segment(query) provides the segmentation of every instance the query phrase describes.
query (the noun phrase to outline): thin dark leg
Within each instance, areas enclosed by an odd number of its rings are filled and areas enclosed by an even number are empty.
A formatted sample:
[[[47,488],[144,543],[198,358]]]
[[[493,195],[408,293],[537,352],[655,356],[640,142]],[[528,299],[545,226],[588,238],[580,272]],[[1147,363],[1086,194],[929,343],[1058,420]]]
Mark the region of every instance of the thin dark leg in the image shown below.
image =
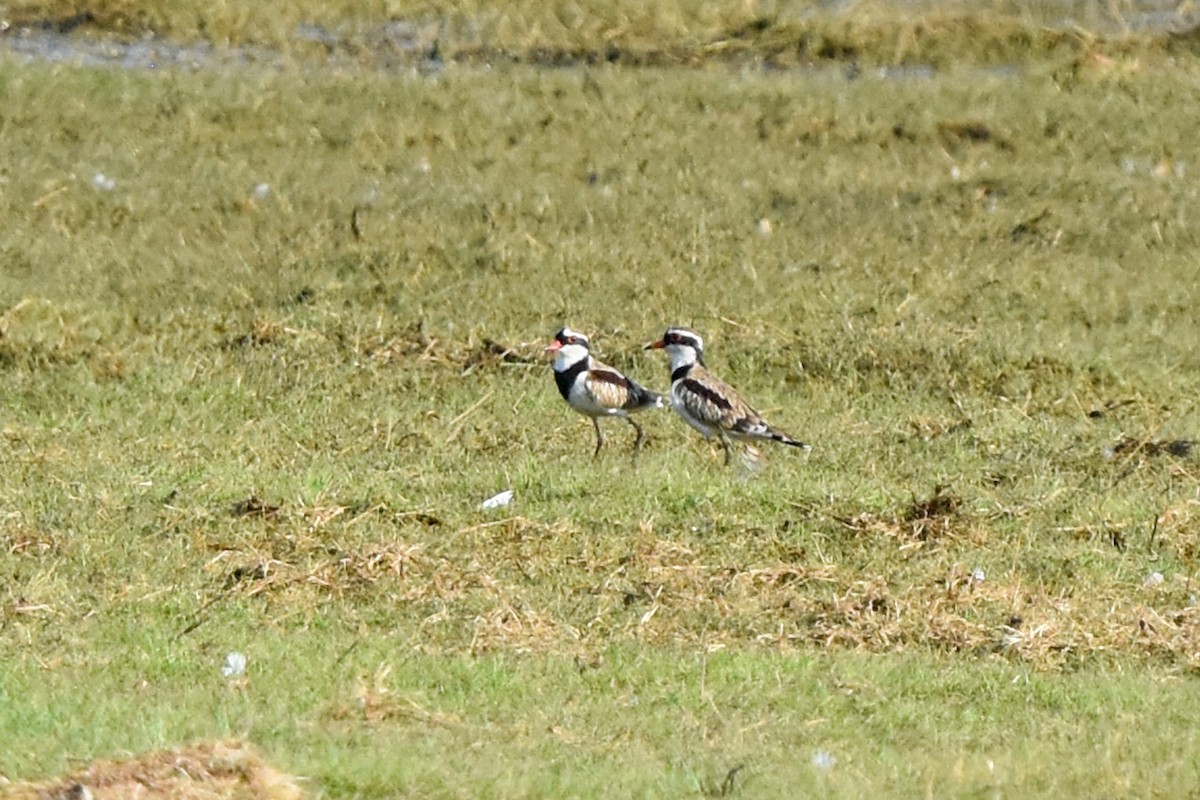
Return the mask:
[[[637,434],[634,445],[635,453],[641,449],[644,441],[644,432],[642,427],[631,417],[626,417],[627,421],[634,427],[637,432]]]
[[[728,466],[732,464],[733,456],[733,449],[730,440],[726,437],[722,435],[721,440],[725,453],[725,465]]]
[[[592,420],[597,436],[597,444],[592,457],[597,457],[604,442],[604,440],[597,418],[593,417]]]

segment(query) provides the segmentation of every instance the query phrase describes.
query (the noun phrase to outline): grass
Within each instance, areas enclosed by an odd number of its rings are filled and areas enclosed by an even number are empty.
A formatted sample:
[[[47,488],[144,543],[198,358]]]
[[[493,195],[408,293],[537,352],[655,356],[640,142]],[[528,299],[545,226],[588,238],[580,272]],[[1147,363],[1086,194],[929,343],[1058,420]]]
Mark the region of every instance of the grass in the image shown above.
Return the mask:
[[[160,37],[179,42],[205,41],[221,46],[246,47],[252,59],[265,47],[296,60],[356,61],[376,66],[421,59],[430,54],[456,62],[527,62],[556,65],[611,63],[649,65],[749,62],[784,68],[813,63],[908,64],[944,66],[967,63],[1007,65],[1024,59],[1031,51],[1060,57],[1098,52],[1126,53],[1154,46],[1194,53],[1196,13],[1187,2],[1168,9],[1160,3],[1031,3],[1006,0],[926,0],[898,5],[876,0],[846,4],[793,0],[779,2],[714,4],[685,0],[648,4],[625,0],[561,2],[472,2],[300,0],[273,6],[241,2],[214,3],[188,0],[167,4],[146,0],[12,0],[0,9],[5,30],[20,32],[58,31],[89,36]]]
[[[1194,788],[1197,536],[1195,279],[1197,64],[1187,53],[1146,42],[1094,49],[1033,49],[1017,70],[981,70],[975,62],[914,75],[822,68],[764,71],[725,62],[697,68],[450,66],[436,73],[292,67],[148,72],[0,61],[0,132],[12,156],[0,170],[1,485],[0,726],[0,773],[16,780],[62,773],[80,761],[236,734],[251,739],[275,766],[307,777],[314,796],[795,795],[1180,795]],[[816,445],[808,457],[777,447],[758,478],[722,468],[720,454],[666,412],[644,418],[651,442],[633,467],[627,425],[610,425],[608,450],[593,462],[591,425],[561,404],[540,349],[566,323],[591,333],[601,356],[661,390],[667,366],[640,347],[677,322],[705,335],[709,362],[780,426]],[[218,668],[231,650],[248,654],[249,675],[227,680]],[[512,487],[513,505],[485,513],[482,500]]]
[[[589,664],[507,653],[471,659],[405,653],[385,634],[343,659],[320,643],[297,664],[291,643],[269,636],[254,652],[255,674],[237,690],[213,680],[207,659],[196,658],[176,676],[154,676],[134,691],[117,679],[92,684],[124,700],[62,709],[94,716],[97,726],[124,729],[128,744],[157,746],[167,730],[201,735],[215,724],[244,725],[308,771],[309,785],[336,796],[390,796],[409,789],[445,796],[596,796],[613,793],[666,796],[718,794],[727,780],[736,793],[781,795],[798,790],[850,797],[880,788],[899,795],[1030,792],[1036,794],[1104,787],[1120,795],[1167,794],[1197,777],[1187,753],[1196,745],[1188,714],[1177,701],[1190,690],[1174,679],[1137,680],[1119,674],[1049,675],[1000,661],[947,668],[919,655],[872,659],[850,654],[681,653],[616,647]],[[34,699],[56,704],[75,690],[68,674],[44,672],[28,684],[14,684]],[[47,731],[76,753],[105,746],[85,725]],[[11,755],[37,761],[41,752],[17,750]],[[827,768],[815,760],[821,752],[834,759]]]

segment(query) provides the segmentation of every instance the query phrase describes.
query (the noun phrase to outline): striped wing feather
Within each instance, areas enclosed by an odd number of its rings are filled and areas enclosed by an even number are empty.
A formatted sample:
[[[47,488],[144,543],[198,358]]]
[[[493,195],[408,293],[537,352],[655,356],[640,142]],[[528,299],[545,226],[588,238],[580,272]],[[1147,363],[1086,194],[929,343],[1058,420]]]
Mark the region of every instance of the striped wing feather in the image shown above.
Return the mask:
[[[729,386],[700,367],[694,367],[687,378],[683,379],[681,386],[681,398],[685,407],[691,415],[705,423],[729,431],[747,431],[753,427],[765,424],[760,416]]]
[[[608,408],[635,411],[656,407],[661,404],[661,396],[647,389],[610,366],[598,361],[593,360],[592,367],[587,376],[587,387],[599,403]]]
[[[586,388],[593,398],[602,406],[612,409],[622,409],[630,401],[633,387],[631,381],[623,375],[616,371],[606,367],[600,367],[589,370],[586,377]]]
[[[677,395],[690,415],[704,424],[722,430],[738,439],[768,439],[798,447],[807,447],[804,443],[772,427],[729,386],[699,366],[695,366],[689,372],[687,377],[681,380]]]

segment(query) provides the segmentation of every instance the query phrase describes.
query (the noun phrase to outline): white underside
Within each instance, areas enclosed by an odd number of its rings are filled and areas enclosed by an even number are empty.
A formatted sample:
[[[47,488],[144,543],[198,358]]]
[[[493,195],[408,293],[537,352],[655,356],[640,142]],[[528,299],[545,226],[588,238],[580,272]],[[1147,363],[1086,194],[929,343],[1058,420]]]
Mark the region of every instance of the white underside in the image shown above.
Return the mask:
[[[627,412],[623,409],[606,407],[597,402],[586,389],[586,377],[582,374],[571,386],[569,404],[580,413],[591,417],[610,416],[624,417],[628,416]]]
[[[568,403],[573,409],[582,414],[591,417],[613,416],[622,417],[629,416],[624,409],[606,407],[595,400],[586,388],[586,372],[581,372],[572,384],[569,392]],[[588,359],[589,368],[592,363],[587,349],[579,345],[565,345],[557,352],[553,367],[556,373],[565,372],[582,360]]]
[[[679,394],[679,387],[682,381],[677,381],[672,386],[670,399],[672,407],[684,421],[707,438],[710,438],[718,433],[718,429],[699,420],[692,416],[685,405],[682,401]]]

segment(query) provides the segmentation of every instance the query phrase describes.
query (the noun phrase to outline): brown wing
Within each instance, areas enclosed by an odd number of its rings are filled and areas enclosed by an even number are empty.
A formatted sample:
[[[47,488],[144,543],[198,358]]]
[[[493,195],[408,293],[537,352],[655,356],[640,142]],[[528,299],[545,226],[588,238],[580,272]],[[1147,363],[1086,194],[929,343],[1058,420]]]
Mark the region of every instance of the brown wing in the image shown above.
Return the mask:
[[[682,382],[682,401],[691,415],[705,423],[726,430],[739,432],[765,423],[755,410],[748,405],[734,389],[701,367],[694,367]]]
[[[607,408],[617,409],[623,408],[630,399],[631,389],[631,382],[622,374],[610,368],[601,366],[594,367],[587,372],[585,381],[587,390],[597,403]]]
[[[661,396],[624,375],[614,368],[593,358],[587,381],[587,388],[599,402],[609,408],[620,409],[631,412],[660,407],[664,404]]]

